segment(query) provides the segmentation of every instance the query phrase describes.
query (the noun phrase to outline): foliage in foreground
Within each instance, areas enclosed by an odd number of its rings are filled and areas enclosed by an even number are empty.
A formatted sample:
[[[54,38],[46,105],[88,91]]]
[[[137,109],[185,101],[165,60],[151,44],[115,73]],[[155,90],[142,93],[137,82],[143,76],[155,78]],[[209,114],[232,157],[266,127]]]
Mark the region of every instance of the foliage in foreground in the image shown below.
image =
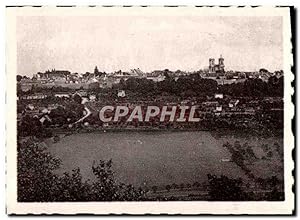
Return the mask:
[[[131,185],[116,182],[112,168],[112,161],[101,161],[92,165],[92,171],[95,176],[95,181],[84,181],[79,168],[75,169],[70,173],[65,173],[62,175],[57,175],[55,171],[61,166],[61,160],[47,152],[47,148],[33,138],[29,138],[28,140],[18,144],[18,202],[44,202],[67,201],[116,201],[167,200],[188,200],[191,198],[185,197],[176,198],[160,197],[150,199],[146,197],[146,192],[141,189],[137,189]],[[258,195],[253,192],[246,191],[242,179],[233,179],[222,175],[218,176],[208,174],[208,191],[209,200],[214,201],[253,201],[257,200],[274,201],[284,200],[284,194],[280,188],[281,185],[278,179],[274,177],[264,179],[260,178],[255,180],[258,185],[266,191],[262,194]],[[179,188],[184,191],[184,184],[177,185],[173,184],[172,186],[168,185],[166,187],[167,193],[173,188]],[[157,190],[157,186],[153,186],[151,191],[155,194]],[[199,187],[200,183],[194,184]],[[192,188],[189,183],[188,188]]]
[[[137,189],[131,185],[127,185],[115,182],[114,174],[111,169],[112,165],[112,160],[104,161],[100,160],[99,163],[93,163],[92,170],[96,178],[97,179],[93,182],[83,180],[79,168],[75,169],[70,173],[65,173],[61,177],[53,172],[61,166],[61,160],[53,156],[45,150],[47,148],[40,143],[36,143],[31,139],[18,145],[18,202],[40,202],[63,201],[132,201],[143,200],[144,196],[144,192],[140,189]]]

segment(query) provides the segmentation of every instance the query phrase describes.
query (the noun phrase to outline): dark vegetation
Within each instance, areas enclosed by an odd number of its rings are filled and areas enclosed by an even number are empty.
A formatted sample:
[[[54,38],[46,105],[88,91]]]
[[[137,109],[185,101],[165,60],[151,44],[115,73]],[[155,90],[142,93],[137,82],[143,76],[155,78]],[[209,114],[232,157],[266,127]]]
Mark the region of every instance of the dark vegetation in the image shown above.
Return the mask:
[[[58,175],[55,171],[61,166],[61,160],[55,157],[48,152],[46,147],[44,146],[34,138],[28,138],[27,141],[18,142],[18,202],[56,202],[63,201],[123,201],[168,200],[194,200],[188,197],[184,198],[166,197],[160,196],[148,198],[149,189],[137,188],[131,185],[117,182],[112,169],[112,160],[106,161],[101,160],[93,163],[91,167],[92,171],[95,176],[95,181],[83,180],[79,167],[75,169],[70,173],[66,172],[62,175]],[[208,184],[206,190],[208,192],[208,200],[215,201],[246,201],[259,200],[276,201],[284,199],[284,194],[277,186],[281,184],[277,177],[265,178],[267,179],[259,178],[255,181],[260,185],[259,189],[255,188],[254,190],[267,190],[260,194],[248,190],[242,179],[234,179],[223,175],[219,176],[208,174]],[[192,188],[196,188],[203,187],[202,183],[196,182],[192,184],[186,184],[182,183],[178,185],[174,183],[170,185],[166,185],[165,189],[168,193],[172,190],[188,190]],[[158,186],[154,186],[149,190],[155,195],[158,190]],[[205,196],[202,200],[207,199]]]
[[[234,179],[228,178],[227,176],[221,175],[220,177],[213,175],[208,175],[209,187],[209,200],[214,201],[257,201],[255,200],[264,201],[284,201],[284,193],[278,189],[279,182],[278,178],[274,177],[275,176],[268,178],[264,179],[260,178],[259,184],[264,184],[265,188],[261,191],[265,190],[265,192],[254,192],[258,189],[253,189],[253,191],[246,190],[242,178]]]
[[[166,77],[165,81],[157,82],[153,82],[152,80],[148,80],[144,78],[131,78],[126,81],[122,81],[114,87],[118,89],[123,89],[127,91],[131,91],[141,95],[162,95],[165,93],[185,97],[211,95],[215,93],[221,93],[237,97],[243,96],[244,97],[248,97],[279,96],[283,97],[283,77],[278,78],[274,76],[269,78],[268,82],[264,82],[263,80],[259,79],[248,79],[244,82],[221,85],[218,85],[216,81],[212,79],[208,79],[202,78],[197,74],[191,74],[193,75],[179,77],[176,81],[173,77]]]
[[[174,95],[182,97],[188,97],[212,95],[215,93],[221,93],[237,97],[243,96],[244,97],[262,97],[266,96],[273,97],[283,97],[283,77],[278,78],[274,76],[270,77],[267,82],[257,78],[253,79],[247,79],[246,81],[237,83],[218,85],[217,81],[211,79],[203,78],[197,73],[186,76],[181,76],[177,79],[167,74],[165,80],[159,82],[155,82],[149,79],[143,78],[130,78],[126,81],[122,79],[119,83],[114,85],[113,88],[89,88],[90,92],[97,92],[108,93],[113,90],[122,89],[133,92],[137,95],[142,96],[160,96],[165,94]],[[42,92],[45,94],[49,94],[57,92],[69,92],[74,91],[74,89],[59,86],[48,88],[33,86],[31,90],[25,92],[21,90],[19,85],[16,90],[19,95],[26,94],[30,94]]]
[[[96,180],[92,182],[83,180],[79,168],[75,169],[70,173],[65,173],[61,177],[54,172],[61,166],[61,160],[53,156],[40,144],[29,138],[29,140],[22,143],[18,143],[18,202],[42,202],[65,201],[128,201],[143,200],[144,196],[144,191],[141,189],[137,189],[131,185],[116,182],[112,168],[112,160],[104,161],[100,160],[94,163],[91,168],[96,178]]]
[[[75,101],[69,100],[66,102],[64,102],[56,108],[52,110],[49,114],[44,115],[48,115],[51,121],[46,120],[42,123],[38,117],[32,117],[29,115],[24,115],[21,121],[18,125],[17,132],[18,136],[26,137],[27,136],[34,136],[38,138],[48,138],[53,136],[53,126],[58,127],[66,127],[67,125],[75,122],[83,116],[84,106]],[[42,101],[42,105],[46,105],[53,102],[52,98],[47,98]],[[18,105],[18,112],[22,113],[26,107],[25,103]],[[62,102],[59,98],[57,102]]]

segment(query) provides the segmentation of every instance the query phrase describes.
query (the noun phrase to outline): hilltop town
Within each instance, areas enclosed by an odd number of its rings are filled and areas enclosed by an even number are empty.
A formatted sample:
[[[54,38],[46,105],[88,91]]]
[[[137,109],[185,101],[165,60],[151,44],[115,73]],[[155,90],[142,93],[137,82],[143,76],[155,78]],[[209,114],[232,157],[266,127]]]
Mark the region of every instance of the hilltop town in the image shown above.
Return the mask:
[[[53,129],[68,130],[80,129],[95,130],[135,129],[144,130],[168,129],[181,130],[189,129],[196,130],[212,130],[225,128],[238,129],[251,129],[257,132],[278,132],[283,126],[283,71],[276,71],[272,73],[262,67],[259,72],[252,72],[226,71],[224,61],[221,55],[216,65],[214,58],[209,58],[209,65],[207,69],[194,72],[186,72],[178,70],[174,72],[167,69],[145,73],[138,69],[133,69],[129,72],[120,71],[109,73],[99,71],[96,66],[92,73],[88,72],[82,74],[74,73],[64,70],[49,70],[35,74],[32,78],[17,75],[18,134],[26,136],[29,131],[34,133],[36,129],[27,129],[28,126],[37,127],[36,131],[52,134]],[[138,104],[144,112],[148,105],[161,107],[165,106],[197,106],[195,117],[200,118],[198,123],[159,121],[160,114],[146,122],[133,120],[129,122],[125,120],[113,121],[105,123],[99,119],[99,110],[106,105],[125,105],[131,112]]]
[[[54,70],[38,73],[30,79],[26,77],[17,76],[17,126],[18,141],[20,146],[26,145],[26,140],[38,142],[58,145],[66,140],[77,142],[76,133],[90,133],[82,135],[94,135],[102,141],[107,135],[122,134],[113,132],[131,131],[126,134],[126,141],[130,140],[131,135],[136,135],[135,131],[153,131],[144,134],[148,139],[152,132],[161,131],[169,131],[154,134],[175,134],[178,140],[185,137],[187,132],[172,133],[172,131],[193,131],[188,133],[199,135],[202,131],[211,133],[217,140],[224,135],[226,140],[220,147],[229,153],[221,153],[222,160],[216,162],[216,166],[221,163],[233,172],[236,167],[244,179],[232,179],[223,175],[219,177],[210,173],[203,179],[193,182],[192,177],[187,183],[165,180],[159,183],[153,183],[143,184],[137,189],[131,186],[128,196],[121,199],[130,200],[216,200],[222,198],[232,200],[230,196],[218,193],[214,194],[215,181],[230,186],[237,185],[239,193],[238,200],[280,200],[284,199],[283,190],[283,183],[281,174],[283,158],[283,152],[280,141],[283,136],[283,71],[278,71],[273,74],[262,68],[259,72],[239,72],[225,71],[224,60],[221,56],[217,65],[211,57],[208,70],[189,73],[181,71],[162,70],[145,73],[138,69],[127,72],[120,71],[112,73],[100,72],[96,66],[93,73],[80,74]],[[264,143],[247,143],[231,142],[227,135],[238,136],[237,140],[249,137],[257,137]],[[146,140],[134,137],[130,147],[142,146],[143,150],[156,149],[156,145],[164,149],[165,145],[155,144],[148,148],[144,146]],[[261,166],[274,173],[270,176],[264,177],[261,173]],[[174,116],[169,115],[165,116],[162,112],[176,108]],[[205,147],[203,137],[196,141],[200,149]],[[105,149],[105,143],[96,147],[96,151]],[[137,108],[139,113],[136,119],[131,117]],[[271,138],[276,141],[269,146],[267,140]],[[149,107],[157,110],[157,114],[150,113]],[[193,109],[192,115],[188,110],[182,114],[182,109]],[[27,195],[25,190],[22,200],[27,201]],[[82,146],[86,147],[84,140],[79,139]],[[146,180],[152,182],[153,178],[147,176]],[[270,169],[275,164],[276,173]],[[102,109],[111,109],[103,114]],[[80,200],[89,200],[83,195]],[[76,175],[81,175],[78,168]],[[186,120],[192,116],[194,120]],[[182,144],[184,148],[190,144]],[[72,142],[69,147],[73,150]],[[112,143],[113,148],[118,144]],[[45,200],[52,201],[52,197]],[[28,152],[30,148],[24,147]],[[84,193],[90,191],[85,189]],[[123,173],[128,173],[126,169]]]
[[[143,78],[157,82],[165,80],[167,76],[171,76],[177,81],[179,77],[188,76],[192,74],[197,74],[205,79],[213,79],[220,85],[243,82],[247,79],[261,79],[266,82],[272,76],[279,78],[283,75],[283,71],[279,70],[274,72],[270,72],[263,68],[256,72],[252,72],[225,70],[224,59],[221,54],[217,65],[214,58],[209,58],[209,67],[202,70],[192,72],[180,71],[182,70],[171,71],[167,69],[163,70],[155,70],[151,72],[144,72],[138,68],[136,69],[132,69],[128,72],[120,70],[118,71],[108,73],[99,71],[96,65],[94,72],[78,73],[72,73],[67,70],[59,70],[53,69],[43,72],[39,72],[35,74],[30,78],[26,76],[17,75],[17,80],[21,87],[22,91],[28,91],[33,87],[50,88],[59,86],[74,89],[85,88],[83,89],[94,88],[110,88],[114,85],[120,83],[121,79],[125,81],[132,78],[136,78],[140,79]]]

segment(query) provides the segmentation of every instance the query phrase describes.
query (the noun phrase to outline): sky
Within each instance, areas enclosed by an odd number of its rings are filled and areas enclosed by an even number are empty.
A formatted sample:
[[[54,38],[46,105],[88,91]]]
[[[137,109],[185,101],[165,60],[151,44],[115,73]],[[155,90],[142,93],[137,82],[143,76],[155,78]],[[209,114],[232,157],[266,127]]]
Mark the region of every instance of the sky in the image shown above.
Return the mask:
[[[261,68],[265,68],[271,71],[283,69],[283,50],[282,17],[256,17],[234,16],[230,17],[202,16],[158,16],[154,17],[146,16],[105,16],[83,17],[58,16],[30,17],[17,17],[17,64],[18,74],[30,76],[39,72],[43,72],[48,69],[67,70],[80,73],[93,72],[96,65],[100,71],[112,72],[120,70],[127,71],[131,69],[138,68],[145,72],[164,69],[190,71],[207,68],[209,58],[219,59],[220,55],[225,59],[225,70],[250,71],[257,71]]]

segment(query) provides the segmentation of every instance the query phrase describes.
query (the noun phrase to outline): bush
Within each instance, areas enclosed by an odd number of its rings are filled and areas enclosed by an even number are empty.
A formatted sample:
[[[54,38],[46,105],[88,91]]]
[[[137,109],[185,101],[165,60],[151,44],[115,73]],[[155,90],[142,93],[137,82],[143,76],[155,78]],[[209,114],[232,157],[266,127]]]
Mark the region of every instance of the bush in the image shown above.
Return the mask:
[[[242,189],[242,180],[240,179],[231,179],[223,175],[219,177],[212,175],[208,174],[209,188],[209,194],[210,200],[215,201],[243,201],[248,200],[250,199],[248,195]]]
[[[61,177],[53,172],[61,166],[61,160],[55,157],[48,152],[46,146],[36,142],[36,139],[31,138],[27,141],[18,144],[18,162],[17,166],[18,176],[18,202],[42,202],[65,201],[135,201],[144,200],[144,196],[145,192],[141,189],[137,189],[131,185],[116,182],[114,176],[112,169],[112,160],[104,161],[100,160],[97,164],[95,161],[91,169],[96,177],[96,181],[92,182],[87,181],[83,181],[79,168],[72,170],[71,174],[66,172]]]

